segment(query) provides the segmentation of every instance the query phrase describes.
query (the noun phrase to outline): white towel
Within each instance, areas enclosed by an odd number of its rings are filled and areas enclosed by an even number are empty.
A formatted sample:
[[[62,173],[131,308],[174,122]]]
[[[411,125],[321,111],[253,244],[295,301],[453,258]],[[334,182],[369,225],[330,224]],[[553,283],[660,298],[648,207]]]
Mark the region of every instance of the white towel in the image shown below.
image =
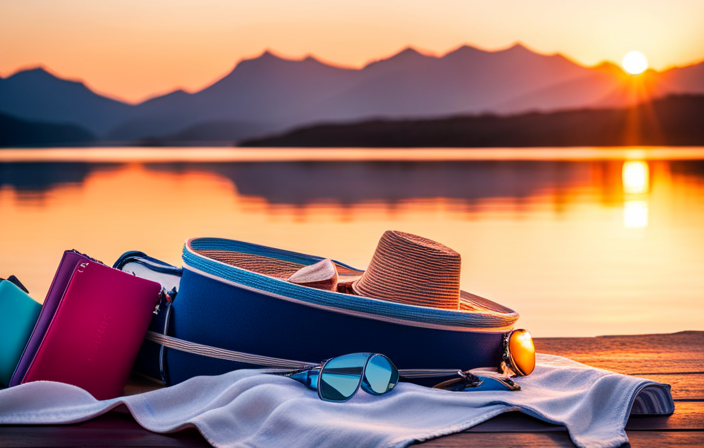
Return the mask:
[[[574,443],[582,447],[616,447],[628,441],[624,428],[630,413],[668,414],[674,412],[674,405],[668,385],[593,368],[556,356],[538,354],[538,365],[530,376],[515,379],[522,386],[522,391],[448,392],[401,382],[392,392],[382,396],[371,396],[360,390],[353,399],[345,403],[321,402],[316,392],[289,378],[264,374],[255,370],[240,370],[217,376],[196,377],[178,385],[137,395],[99,401],[82,389],[61,383],[35,382],[0,391],[0,424],[60,424],[86,421],[124,403],[140,425],[151,431],[162,433],[172,432],[194,425],[210,443],[217,447],[403,447],[412,443],[462,431],[502,413],[518,410],[548,422],[565,425]]]

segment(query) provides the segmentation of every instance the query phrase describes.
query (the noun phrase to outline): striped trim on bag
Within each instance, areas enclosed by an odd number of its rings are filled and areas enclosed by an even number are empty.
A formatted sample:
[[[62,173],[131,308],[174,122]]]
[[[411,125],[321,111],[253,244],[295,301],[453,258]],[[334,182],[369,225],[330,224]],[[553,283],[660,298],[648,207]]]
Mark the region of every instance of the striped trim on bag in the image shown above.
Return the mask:
[[[277,370],[299,370],[313,368],[320,363],[283,359],[251,354],[223,349],[187,341],[177,338],[149,331],[145,338],[164,347],[201,356],[252,365],[253,368]],[[635,392],[630,414],[637,415],[670,415],[676,410],[669,389],[669,385],[657,384],[646,384]],[[436,378],[455,376],[459,369],[399,369],[400,376],[407,379]]]
[[[281,260],[308,265],[322,260],[322,258],[236,241],[214,238],[197,238],[186,241],[183,253],[184,268],[217,281],[273,297],[336,312],[411,326],[457,331],[494,332],[505,332],[511,330],[519,315],[515,311],[496,303],[464,291],[460,291],[460,310],[439,309],[403,304],[353,295],[304,287],[278,279],[248,271],[205,256],[198,252],[206,250],[217,250],[238,252],[277,258]],[[335,263],[361,275],[363,271],[358,270],[339,262]]]
[[[145,339],[156,343],[164,347],[202,356],[246,364],[261,368],[299,370],[312,368],[320,364],[315,362],[307,362],[277,358],[251,354],[223,349],[196,343],[149,331]],[[399,369],[399,374],[406,378],[420,378],[443,377],[455,375],[459,369]]]

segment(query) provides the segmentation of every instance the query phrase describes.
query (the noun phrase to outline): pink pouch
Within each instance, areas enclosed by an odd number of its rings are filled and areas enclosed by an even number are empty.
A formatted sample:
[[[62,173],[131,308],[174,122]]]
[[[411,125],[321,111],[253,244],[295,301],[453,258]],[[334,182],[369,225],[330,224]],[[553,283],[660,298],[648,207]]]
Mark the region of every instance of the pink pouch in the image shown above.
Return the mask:
[[[62,382],[75,385],[84,389],[98,399],[107,399],[121,396],[155,309],[159,302],[161,287],[158,283],[140,278],[107,266],[74,251],[66,251],[46,300],[48,306],[44,308],[13,378],[12,384],[42,380]]]

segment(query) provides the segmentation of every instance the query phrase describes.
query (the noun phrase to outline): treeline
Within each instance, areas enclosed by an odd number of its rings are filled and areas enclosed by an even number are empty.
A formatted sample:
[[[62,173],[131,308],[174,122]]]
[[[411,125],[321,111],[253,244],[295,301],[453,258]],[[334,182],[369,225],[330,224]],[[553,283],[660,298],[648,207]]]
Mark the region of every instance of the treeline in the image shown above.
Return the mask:
[[[276,147],[558,147],[581,146],[704,146],[704,95],[672,95],[664,98],[622,109],[593,109],[571,110],[547,113],[535,112],[509,116],[487,115],[454,116],[440,119],[386,120],[381,119],[352,123],[312,125],[295,129],[279,135],[241,142],[239,146]]]

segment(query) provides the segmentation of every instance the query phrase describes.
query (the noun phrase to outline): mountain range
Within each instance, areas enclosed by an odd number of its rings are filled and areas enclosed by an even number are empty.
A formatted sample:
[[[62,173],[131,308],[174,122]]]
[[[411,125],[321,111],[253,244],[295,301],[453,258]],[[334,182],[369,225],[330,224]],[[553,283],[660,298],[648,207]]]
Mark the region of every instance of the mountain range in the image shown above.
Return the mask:
[[[0,112],[25,120],[80,126],[103,142],[126,143],[154,139],[164,142],[191,144],[235,141],[280,132],[290,128],[314,123],[359,121],[375,118],[429,118],[460,114],[496,113],[501,114],[583,108],[623,107],[672,93],[704,93],[704,63],[658,72],[651,70],[637,77],[626,75],[618,66],[608,63],[593,67],[582,66],[561,55],[541,55],[519,44],[505,50],[489,52],[468,46],[463,46],[440,57],[424,55],[410,47],[389,58],[373,62],[359,69],[344,68],[326,64],[312,57],[299,60],[284,59],[267,51],[258,57],[239,62],[230,73],[202,90],[192,93],[179,90],[133,105],[99,95],[80,82],[60,78],[41,68],[22,71],[0,80]]]

